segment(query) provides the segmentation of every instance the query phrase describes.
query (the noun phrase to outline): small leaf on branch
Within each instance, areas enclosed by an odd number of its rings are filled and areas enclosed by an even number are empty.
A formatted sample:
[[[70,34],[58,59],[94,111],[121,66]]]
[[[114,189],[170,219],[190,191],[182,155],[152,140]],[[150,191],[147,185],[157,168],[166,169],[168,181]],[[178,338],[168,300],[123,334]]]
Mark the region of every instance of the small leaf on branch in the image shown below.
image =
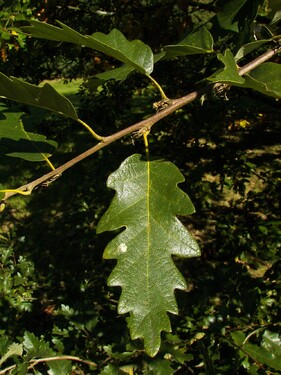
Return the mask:
[[[174,289],[186,289],[186,283],[183,277],[174,265],[171,255],[175,255],[189,258],[201,255],[198,245],[175,215],[191,215],[195,210],[190,198],[183,191],[178,188],[178,183],[183,182],[184,178],[176,166],[171,163],[162,161],[155,161],[149,162],[142,160],[141,155],[135,154],[124,161],[118,170],[111,174],[107,183],[108,187],[116,190],[116,194],[109,208],[100,221],[97,228],[98,233],[125,228],[116,238],[109,243],[104,252],[104,259],[117,259],[117,265],[110,276],[108,282],[109,286],[122,286],[122,291],[118,308],[120,314],[131,313],[128,320],[132,339],[143,338],[146,352],[151,356],[155,356],[159,349],[161,341],[160,337],[161,331],[170,331],[171,327],[167,312],[177,314],[178,310],[174,294]]]
[[[14,343],[12,343],[8,348],[7,352],[1,357],[0,361],[0,365],[2,365],[9,357],[14,356],[22,356],[23,352],[23,348],[22,344]]]
[[[272,39],[263,39],[261,40],[257,40],[246,44],[241,47],[238,51],[235,56],[235,61],[237,62],[253,51],[258,48],[262,45],[272,42]]]
[[[262,64],[253,70],[247,75],[244,76],[245,82],[242,87],[249,88],[253,89],[262,93],[266,95],[272,96],[276,98],[281,98],[281,65],[276,63],[267,62]]]
[[[239,75],[237,66],[235,60],[231,51],[227,49],[224,55],[222,54],[218,54],[218,59],[223,63],[225,67],[222,69],[220,69],[211,76],[207,78],[209,81],[214,82],[219,82],[233,85],[236,84],[243,84],[245,80],[244,79],[244,78]]]
[[[163,48],[166,53],[163,58],[173,58],[179,56],[207,53],[213,53],[213,39],[211,34],[204,26],[196,31],[190,34],[184,39],[176,45],[168,45]]]
[[[54,355],[54,353],[50,348],[48,342],[46,342],[42,339],[37,338],[33,333],[25,331],[24,335],[24,339],[23,344],[24,349],[26,352],[25,358],[28,360],[35,358],[45,357],[49,357]]]

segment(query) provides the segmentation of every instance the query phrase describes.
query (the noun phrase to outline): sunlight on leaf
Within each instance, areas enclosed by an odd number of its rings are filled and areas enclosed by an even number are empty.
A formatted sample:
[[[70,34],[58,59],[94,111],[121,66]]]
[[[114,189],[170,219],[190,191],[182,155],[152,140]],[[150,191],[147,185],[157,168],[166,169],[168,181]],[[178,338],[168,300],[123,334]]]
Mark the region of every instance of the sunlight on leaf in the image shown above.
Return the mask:
[[[183,182],[184,178],[176,166],[171,163],[162,161],[155,161],[149,162],[142,160],[141,156],[136,154],[131,156],[123,162],[118,170],[111,174],[107,183],[108,187],[116,190],[116,194],[109,208],[100,221],[97,228],[97,233],[119,229],[127,228],[111,241],[106,248],[104,254],[104,259],[117,259],[118,263],[109,278],[108,286],[122,286],[122,292],[119,303],[118,310],[120,314],[130,313],[129,324],[132,339],[143,338],[146,352],[151,356],[155,356],[159,349],[161,341],[160,336],[161,331],[170,331],[171,327],[167,312],[177,314],[178,310],[174,294],[174,289],[186,289],[186,283],[183,277],[174,265],[171,255],[175,255],[189,258],[199,256],[200,252],[198,245],[175,215],[189,215],[195,212],[194,207],[188,196],[177,187],[178,183]]]
[[[57,21],[61,27],[61,28],[38,21],[29,21],[32,26],[23,27],[23,30],[35,37],[52,40],[69,42],[74,43],[79,45],[83,45],[113,57],[122,62],[131,66],[143,74],[150,74],[153,70],[153,53],[149,46],[139,40],[128,41],[125,37],[119,30],[114,29],[108,34],[97,32],[90,36],[88,35],[84,36],[61,22]]]
[[[0,72],[0,98],[12,100],[22,103],[46,109],[71,118],[78,120],[77,114],[71,102],[64,96],[58,93],[50,84],[46,83],[41,87],[25,82],[17,78],[13,77],[8,77]]]

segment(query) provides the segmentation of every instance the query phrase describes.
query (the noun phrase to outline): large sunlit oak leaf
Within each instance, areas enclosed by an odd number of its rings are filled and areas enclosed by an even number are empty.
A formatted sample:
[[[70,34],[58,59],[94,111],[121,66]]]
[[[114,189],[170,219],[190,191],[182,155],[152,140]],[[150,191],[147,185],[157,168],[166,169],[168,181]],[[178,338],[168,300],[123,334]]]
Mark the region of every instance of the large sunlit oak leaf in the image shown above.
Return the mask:
[[[175,165],[169,162],[159,161],[146,162],[139,154],[131,156],[122,163],[118,170],[111,174],[107,182],[108,187],[116,190],[116,194],[109,208],[100,221],[97,228],[98,233],[125,228],[107,246],[104,253],[104,259],[117,259],[117,264],[108,280],[108,286],[120,286],[122,290],[117,311],[121,314],[130,313],[128,321],[132,339],[143,338],[146,352],[151,356],[155,356],[159,349],[161,341],[161,331],[170,331],[171,327],[167,311],[176,315],[178,311],[174,293],[174,289],[186,289],[186,283],[183,277],[173,263],[172,255],[189,258],[201,255],[198,245],[175,215],[189,215],[195,212],[194,207],[190,199],[177,185],[185,180],[183,176]]]
[[[46,83],[41,87],[25,82],[17,78],[13,77],[9,77],[0,72],[0,98],[3,98],[46,109],[59,114],[78,120],[77,114],[71,102],[64,96],[58,93],[50,84]]]
[[[38,21],[29,21],[32,26],[23,27],[23,30],[29,33],[34,37],[57,41],[62,41],[69,42],[88,47],[113,57],[118,60],[132,67],[143,74],[150,74],[153,70],[153,53],[149,46],[139,40],[128,41],[125,37],[119,30],[114,29],[108,34],[97,32],[91,35],[83,35],[74,30],[61,22],[57,21],[61,27],[57,27]]]

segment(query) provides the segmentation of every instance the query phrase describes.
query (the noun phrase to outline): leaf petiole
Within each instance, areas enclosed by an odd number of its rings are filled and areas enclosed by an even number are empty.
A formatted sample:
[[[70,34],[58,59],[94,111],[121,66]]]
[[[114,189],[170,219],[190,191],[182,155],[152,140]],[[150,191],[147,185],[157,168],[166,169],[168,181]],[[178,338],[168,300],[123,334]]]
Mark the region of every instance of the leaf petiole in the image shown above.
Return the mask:
[[[143,138],[144,142],[146,155],[147,157],[147,161],[149,161],[149,147],[148,136],[150,132],[150,130],[145,130],[143,134]]]
[[[100,141],[101,141],[105,138],[99,135],[86,123],[80,119],[76,120],[81,124],[91,133],[94,138]]]
[[[30,190],[22,191],[24,190],[14,189],[2,189],[4,190],[0,190],[0,193],[12,193],[24,195],[30,195],[32,191]]]
[[[162,99],[169,100],[169,99],[166,95],[162,87],[161,86],[152,76],[148,75],[147,76],[153,83],[159,91],[161,95]]]

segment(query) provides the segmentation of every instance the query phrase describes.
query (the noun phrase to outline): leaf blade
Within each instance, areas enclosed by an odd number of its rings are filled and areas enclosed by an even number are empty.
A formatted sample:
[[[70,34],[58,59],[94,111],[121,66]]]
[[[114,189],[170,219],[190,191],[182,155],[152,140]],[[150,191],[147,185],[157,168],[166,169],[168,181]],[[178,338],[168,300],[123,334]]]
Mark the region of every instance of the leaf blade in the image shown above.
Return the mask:
[[[35,106],[46,109],[71,118],[75,120],[79,120],[77,114],[71,102],[64,96],[58,93],[50,84],[46,83],[41,87],[22,81],[20,79],[13,77],[9,77],[0,72],[0,98],[4,98],[29,105]]]
[[[11,157],[15,157],[30,161],[37,162],[46,160],[46,158],[51,156],[57,146],[56,141],[47,140],[45,136],[25,131],[21,118],[23,114],[22,112],[11,112],[4,107],[0,106],[5,109],[1,113],[4,118],[0,120],[0,154],[4,154]]]
[[[242,87],[249,88],[253,89],[262,93],[266,95],[275,97],[276,98],[281,98],[281,65],[276,63],[267,62],[262,64],[256,68],[247,75],[245,75],[245,82]]]
[[[124,63],[134,67],[135,69],[143,74],[150,74],[153,70],[153,53],[149,46],[139,40],[128,41],[125,37],[119,30],[114,29],[108,34],[97,32],[90,36],[88,35],[84,36],[61,22],[57,21],[61,27],[61,28],[37,21],[29,21],[32,26],[23,27],[24,31],[28,32],[35,37],[58,41],[64,41],[86,46],[113,57]]]
[[[109,208],[100,221],[97,228],[97,233],[112,229],[127,228],[111,241],[106,248],[104,254],[104,259],[117,259],[117,265],[108,279],[108,286],[122,286],[122,292],[119,303],[118,310],[120,314],[131,313],[128,320],[132,339],[143,338],[146,352],[151,356],[155,356],[159,349],[161,341],[160,335],[161,331],[170,331],[171,327],[167,312],[177,314],[178,310],[174,294],[174,289],[186,289],[185,280],[173,263],[171,255],[175,255],[187,257],[200,256],[200,251],[197,244],[177,218],[175,214],[188,215],[194,212],[194,208],[188,196],[179,189],[177,185],[184,180],[180,172],[173,164],[160,161],[147,162],[141,160],[141,155],[133,155],[121,164],[120,168],[109,177],[107,185],[117,192]]]
[[[235,62],[235,60],[231,51],[227,49],[224,54],[218,54],[218,59],[224,64],[224,68],[220,69],[213,74],[209,77],[207,79],[212,82],[218,82],[235,85],[239,85],[244,83],[245,79],[239,75],[238,70],[238,68]]]
[[[211,34],[205,27],[201,27],[201,28],[194,32],[190,34],[180,42],[175,45],[168,45],[163,48],[166,53],[162,58],[163,59],[173,58],[179,56],[191,55],[195,54],[210,53],[214,52],[213,49],[213,44],[214,42]]]

